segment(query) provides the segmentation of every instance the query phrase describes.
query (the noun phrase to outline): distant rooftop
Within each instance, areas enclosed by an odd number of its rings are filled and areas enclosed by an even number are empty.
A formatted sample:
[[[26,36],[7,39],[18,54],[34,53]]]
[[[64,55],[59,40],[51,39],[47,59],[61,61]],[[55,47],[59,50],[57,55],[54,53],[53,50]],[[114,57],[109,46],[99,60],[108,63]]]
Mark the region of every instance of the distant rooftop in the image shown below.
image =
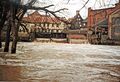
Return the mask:
[[[23,21],[33,23],[60,23],[61,21],[54,17],[53,17],[46,15],[42,15],[37,11],[33,12],[33,13],[28,15],[28,16],[23,18]]]

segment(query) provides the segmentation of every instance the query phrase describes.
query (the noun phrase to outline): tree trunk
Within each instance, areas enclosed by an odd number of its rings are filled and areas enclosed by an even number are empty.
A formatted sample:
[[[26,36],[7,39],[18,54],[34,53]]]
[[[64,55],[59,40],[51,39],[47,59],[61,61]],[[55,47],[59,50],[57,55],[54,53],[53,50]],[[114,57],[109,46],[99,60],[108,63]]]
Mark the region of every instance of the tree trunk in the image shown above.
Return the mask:
[[[2,36],[2,32],[1,34],[2,30],[0,28],[0,48],[2,48],[2,38],[1,40]]]
[[[5,45],[4,52],[8,52],[9,50],[10,38],[11,26],[8,26],[7,30],[6,35]]]
[[[6,17],[6,13],[3,18],[4,19],[0,19],[2,20],[0,23],[0,48],[2,48],[2,29],[4,25],[6,19],[5,15]]]
[[[13,40],[12,44],[11,51],[12,54],[16,53],[16,50],[18,38],[18,32],[19,28],[17,24],[16,26],[13,27]]]

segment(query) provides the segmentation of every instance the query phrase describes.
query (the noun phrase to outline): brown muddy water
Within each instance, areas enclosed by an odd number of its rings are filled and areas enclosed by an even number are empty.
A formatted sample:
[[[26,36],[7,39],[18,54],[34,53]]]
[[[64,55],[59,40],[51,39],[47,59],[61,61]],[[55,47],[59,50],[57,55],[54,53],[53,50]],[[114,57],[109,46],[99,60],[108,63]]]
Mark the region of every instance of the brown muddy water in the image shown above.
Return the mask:
[[[0,82],[120,82],[120,46],[112,46],[100,45],[80,44],[65,44],[47,43],[43,43],[36,42],[32,43],[18,43],[17,54],[12,54],[0,52]]]

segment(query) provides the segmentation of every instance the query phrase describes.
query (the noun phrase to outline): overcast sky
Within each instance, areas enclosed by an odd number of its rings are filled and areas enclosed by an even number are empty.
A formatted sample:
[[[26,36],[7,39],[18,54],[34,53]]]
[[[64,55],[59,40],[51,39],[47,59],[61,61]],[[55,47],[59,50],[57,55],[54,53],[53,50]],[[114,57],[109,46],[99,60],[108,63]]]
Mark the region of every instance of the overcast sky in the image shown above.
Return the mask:
[[[71,17],[72,17],[76,14],[76,10],[80,10],[80,12],[81,16],[84,18],[86,18],[88,13],[89,12],[87,12],[89,7],[92,7],[92,9],[96,9],[108,7],[115,6],[113,5],[119,1],[120,0],[89,0],[88,4],[85,6],[87,7],[85,7],[81,10],[79,9],[81,9],[86,2],[88,0],[70,0],[69,4],[68,1],[69,0],[39,0],[40,2],[40,3],[49,5],[50,4],[54,4],[55,6],[50,9],[55,10],[57,10],[63,8],[67,8],[69,9],[61,14],[62,15],[68,18]]]

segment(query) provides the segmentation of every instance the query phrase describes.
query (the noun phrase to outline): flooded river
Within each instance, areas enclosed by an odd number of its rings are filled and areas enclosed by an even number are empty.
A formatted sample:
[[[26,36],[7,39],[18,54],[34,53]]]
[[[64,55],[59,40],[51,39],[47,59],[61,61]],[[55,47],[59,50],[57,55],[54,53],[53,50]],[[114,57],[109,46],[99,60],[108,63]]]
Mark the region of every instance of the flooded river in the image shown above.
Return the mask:
[[[120,82],[120,46],[114,46],[100,45],[80,44],[66,44],[46,43],[41,43],[35,42],[33,43],[18,43],[17,54],[11,54],[0,52],[0,82],[5,82],[3,81],[12,82]]]

